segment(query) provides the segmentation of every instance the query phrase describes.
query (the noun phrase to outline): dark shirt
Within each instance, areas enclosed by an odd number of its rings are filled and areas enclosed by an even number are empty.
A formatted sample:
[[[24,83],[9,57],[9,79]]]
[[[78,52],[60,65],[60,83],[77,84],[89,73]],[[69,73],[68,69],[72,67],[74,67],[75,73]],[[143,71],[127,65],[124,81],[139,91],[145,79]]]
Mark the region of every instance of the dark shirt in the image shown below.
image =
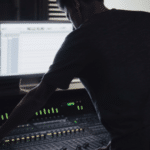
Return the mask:
[[[90,19],[68,35],[56,55],[52,65],[50,67],[48,72],[44,75],[43,82],[44,82],[62,89],[68,89],[70,83],[75,77],[80,79],[90,97],[100,120],[110,134],[112,139],[117,139],[126,135],[128,135],[135,131],[139,130],[143,127],[150,125],[150,16],[149,12],[120,10],[113,9],[99,14],[93,15]]]

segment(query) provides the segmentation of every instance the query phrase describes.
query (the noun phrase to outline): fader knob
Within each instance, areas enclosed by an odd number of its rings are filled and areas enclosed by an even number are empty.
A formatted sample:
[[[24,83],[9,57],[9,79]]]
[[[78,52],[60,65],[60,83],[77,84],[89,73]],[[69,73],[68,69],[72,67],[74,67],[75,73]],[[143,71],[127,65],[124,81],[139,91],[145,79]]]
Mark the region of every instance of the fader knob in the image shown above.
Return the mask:
[[[70,135],[70,130],[67,130],[67,135]]]
[[[35,141],[35,136],[33,134],[31,137],[31,142]]]
[[[21,143],[25,143],[25,137],[21,137]]]
[[[30,137],[28,135],[26,138],[26,142],[30,142]]]
[[[13,139],[15,138],[11,139],[11,143],[12,145],[15,144],[15,139]]]
[[[44,140],[45,136],[44,134],[41,134],[41,140]]]
[[[20,142],[20,138],[18,136],[16,139],[16,144],[19,144]]]
[[[8,146],[6,147],[10,146],[10,140],[9,139],[7,140],[3,140],[5,141],[4,146]]]
[[[53,135],[54,138],[57,137],[57,132],[54,132]]]
[[[63,136],[66,136],[66,131],[61,132],[63,133]]]

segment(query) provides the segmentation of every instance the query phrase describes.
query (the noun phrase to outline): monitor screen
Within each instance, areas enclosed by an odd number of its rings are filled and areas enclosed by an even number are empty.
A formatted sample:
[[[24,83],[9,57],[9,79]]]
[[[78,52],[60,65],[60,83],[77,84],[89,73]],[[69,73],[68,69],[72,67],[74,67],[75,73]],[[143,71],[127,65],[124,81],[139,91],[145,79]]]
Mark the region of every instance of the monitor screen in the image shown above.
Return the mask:
[[[52,64],[54,59],[57,52],[61,47],[67,36],[69,34],[73,31],[73,25],[70,23],[34,23],[16,22],[14,23],[9,22],[5,23],[0,23],[0,37],[1,35],[0,44],[0,78],[2,77],[23,75],[40,74],[45,74],[49,69],[49,68]]]

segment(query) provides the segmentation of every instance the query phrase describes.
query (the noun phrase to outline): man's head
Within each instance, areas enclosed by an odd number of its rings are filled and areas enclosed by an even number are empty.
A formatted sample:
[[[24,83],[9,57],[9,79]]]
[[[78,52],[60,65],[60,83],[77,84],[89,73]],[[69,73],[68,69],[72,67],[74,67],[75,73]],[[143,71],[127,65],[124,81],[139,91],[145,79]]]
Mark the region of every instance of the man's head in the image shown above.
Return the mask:
[[[66,13],[68,18],[73,24],[75,28],[78,28],[81,24],[85,22],[93,15],[97,13],[101,13],[110,10],[108,9],[104,6],[104,0],[57,0],[57,3],[60,9]]]

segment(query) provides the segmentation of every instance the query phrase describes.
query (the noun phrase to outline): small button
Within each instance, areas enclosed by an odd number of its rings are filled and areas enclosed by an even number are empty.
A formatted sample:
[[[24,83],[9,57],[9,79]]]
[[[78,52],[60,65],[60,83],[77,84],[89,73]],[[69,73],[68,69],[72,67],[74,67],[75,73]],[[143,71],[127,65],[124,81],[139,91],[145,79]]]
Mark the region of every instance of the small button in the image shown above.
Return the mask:
[[[80,128],[80,132],[83,132],[85,130],[82,128]]]
[[[79,133],[79,129],[77,129],[75,130],[77,134]]]
[[[15,138],[11,139],[11,143],[12,145],[15,144],[15,139],[13,139]]]
[[[25,138],[23,137],[21,137],[21,143],[25,143]]]
[[[40,139],[40,135],[36,135],[36,141],[39,141]]]
[[[55,139],[57,136],[57,132],[54,132],[53,134]]]
[[[27,135],[26,140],[27,143],[30,142],[30,137],[28,136]]]
[[[44,140],[45,136],[44,134],[41,134],[41,140]]]
[[[66,131],[61,132],[63,133],[63,136],[66,136]]]
[[[18,144],[22,141],[21,140],[18,136],[18,138],[16,138],[16,144]]]
[[[75,132],[74,128],[73,130],[72,128],[71,133],[74,134]]]
[[[32,134],[31,139],[32,142],[35,141],[35,136],[33,135]]]
[[[70,135],[70,130],[67,130],[67,135]]]
[[[5,146],[9,146],[11,142],[9,141],[11,140],[8,139],[4,140],[4,144]]]
[[[47,139],[52,138],[52,136],[53,138],[52,133],[47,133],[46,138]]]
[[[58,133],[58,137],[61,137],[61,134],[63,133],[59,132]]]

